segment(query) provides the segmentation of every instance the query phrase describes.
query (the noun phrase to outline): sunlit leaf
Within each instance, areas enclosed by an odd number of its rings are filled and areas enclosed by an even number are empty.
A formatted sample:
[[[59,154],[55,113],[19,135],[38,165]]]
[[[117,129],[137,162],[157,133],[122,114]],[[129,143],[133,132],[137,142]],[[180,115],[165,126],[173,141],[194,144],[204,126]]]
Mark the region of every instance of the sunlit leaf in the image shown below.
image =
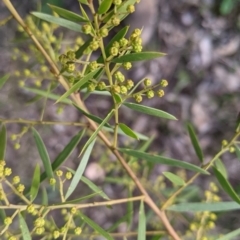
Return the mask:
[[[112,116],[115,110],[113,108],[110,112],[105,118],[102,122],[94,132],[85,144],[80,153],[80,156],[90,144],[97,136],[97,135],[102,128],[109,120]]]
[[[97,69],[87,74],[83,77],[76,83],[67,91],[55,102],[57,103],[66,98],[71,94],[75,92],[83,85],[91,79],[92,79],[92,77],[96,74],[99,69]]]
[[[73,12],[67,10],[63,8],[60,8],[60,7],[49,4],[48,5],[49,7],[60,16],[68,20],[76,22],[85,22],[89,20],[87,20],[83,17]]]
[[[184,180],[175,174],[174,174],[170,172],[163,172],[163,175],[171,181],[174,185],[181,186],[185,185],[185,184]]]
[[[91,153],[94,145],[95,144],[95,140],[93,140],[89,145],[84,153],[82,157],[82,159],[80,163],[72,180],[65,196],[65,199],[67,199],[73,192],[77,186],[80,181],[81,178],[83,173],[84,172],[89,159]]]
[[[38,164],[37,164],[34,171],[32,182],[30,190],[30,198],[31,202],[33,202],[37,195],[39,190],[40,182],[40,168]]]
[[[203,211],[216,212],[233,211],[240,210],[240,206],[238,203],[231,201],[228,202],[216,202],[212,203],[206,202],[195,202],[191,203],[191,202],[175,204],[171,206],[167,207],[167,210],[178,212],[205,212]]]
[[[107,232],[93,221],[85,215],[84,214],[80,212],[81,213],[79,213],[83,221],[89,225],[94,230],[100,234],[108,240],[114,240],[108,232]]]
[[[65,147],[59,154],[53,162],[51,166],[52,166],[52,170],[54,171],[56,170],[64,163],[74,150],[79,142],[82,138],[85,132],[85,130],[82,130],[70,140],[70,141]],[[45,172],[41,174],[41,182],[47,178],[47,176],[46,172]]]
[[[221,159],[217,159],[214,163],[215,166],[222,175],[227,179],[228,179],[228,174],[224,164]]]
[[[228,181],[217,168],[213,167],[214,173],[219,183],[226,193],[235,201],[240,204],[240,199],[236,192],[234,190],[231,185]]]
[[[7,141],[7,131],[5,126],[4,123],[1,127],[0,134],[0,160],[5,160],[6,145]]]
[[[153,154],[151,154],[135,150],[129,149],[119,149],[119,151],[120,151],[127,154],[128,155],[145,160],[149,162],[162,164],[175,167],[187,169],[193,171],[204,174],[209,174],[207,171],[199,167],[189,163],[183,161],[164,157],[159,155]]]
[[[35,141],[39,154],[43,163],[44,169],[46,171],[47,177],[51,178],[52,176],[53,178],[53,173],[49,156],[47,150],[43,141],[41,137],[37,131],[35,130],[37,129],[32,128],[32,131]]]
[[[122,123],[119,123],[119,126],[120,128],[126,135],[135,139],[138,139],[139,141],[139,139],[136,133],[130,128],[126,125]]]
[[[102,0],[102,1],[98,9],[98,14],[103,14],[107,12],[110,8],[112,4],[112,0]]]
[[[39,12],[32,12],[30,13],[36,17],[48,22],[59,25],[60,26],[67,28],[74,31],[81,32],[82,32],[82,26],[74,22],[67,20],[63,18],[57,17],[47,14]]]
[[[21,213],[18,214],[19,218],[19,223],[22,235],[23,240],[32,240],[32,238],[28,228],[27,223],[26,223],[24,218],[23,217]]]
[[[161,57],[166,55],[167,54],[156,52],[141,52],[139,53],[131,53],[112,59],[111,61],[115,63],[135,62],[140,61],[145,61]]]
[[[41,202],[43,206],[47,206],[48,204],[48,194],[45,188],[46,187],[42,187],[42,201]]]
[[[0,89],[1,89],[10,76],[11,75],[8,74],[4,75],[4,76],[0,78]]]
[[[199,142],[196,135],[194,130],[191,124],[188,124],[187,127],[190,138],[193,146],[195,150],[196,154],[201,162],[203,162],[203,153],[201,148],[199,144]]]
[[[53,100],[58,100],[61,96],[51,93],[48,92],[43,90],[33,88],[25,87],[23,88],[29,91],[44,97],[48,97],[46,98]],[[65,99],[67,98],[63,99],[60,101],[61,103],[72,104],[72,101],[69,99]]]
[[[139,104],[131,103],[124,103],[123,105],[133,110],[146,114],[162,118],[164,118],[172,120],[177,120],[174,116],[166,112],[153,108],[145,106]]]
[[[144,208],[144,202],[142,201],[141,200],[139,212],[139,217],[138,232],[138,240],[146,240],[146,218]]]

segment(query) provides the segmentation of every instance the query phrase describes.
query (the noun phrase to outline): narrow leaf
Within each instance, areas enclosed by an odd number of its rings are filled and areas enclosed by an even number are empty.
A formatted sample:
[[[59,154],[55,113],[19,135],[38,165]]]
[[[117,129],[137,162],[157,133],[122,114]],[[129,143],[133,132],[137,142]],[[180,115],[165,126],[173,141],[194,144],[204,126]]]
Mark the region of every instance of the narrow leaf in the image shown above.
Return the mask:
[[[48,206],[48,194],[44,186],[42,189],[42,202],[41,200],[42,206]]]
[[[142,200],[140,204],[139,217],[138,232],[138,240],[146,240],[146,218],[144,208],[144,203]]]
[[[91,181],[85,177],[83,175],[81,178],[81,181],[85,183],[88,187],[96,193],[97,193],[102,197],[107,200],[111,200],[110,199],[103,191],[104,190],[102,190]]]
[[[238,160],[240,161],[240,149],[235,143],[235,149]]]
[[[91,36],[90,39],[87,40],[75,53],[76,59],[79,59],[83,54],[85,50],[90,44],[91,43],[93,38]]]
[[[104,120],[94,115],[88,113],[83,110],[76,105],[74,104],[75,107],[84,115],[95,122],[99,124],[103,123],[101,122]],[[111,125],[109,123],[105,123],[104,127],[105,126],[106,127],[111,128]]]
[[[236,238],[235,237],[240,235],[240,228],[238,229],[233,231],[227,234],[226,234],[223,236],[217,239],[218,240],[235,240]]]
[[[80,3],[88,5],[88,0],[78,0]]]
[[[128,220],[130,213],[132,216],[133,212],[129,212],[115,222],[111,227],[107,229],[108,232],[112,232],[116,229],[117,229],[120,224],[124,222],[128,222],[126,221]]]
[[[51,166],[53,171],[57,170],[67,159],[71,154],[76,147],[79,142],[83,136],[85,132],[85,130],[82,130],[70,140],[70,141],[65,147],[59,154],[53,162]],[[45,180],[47,177],[47,176],[46,172],[45,172],[41,174],[41,182]]]
[[[98,69],[94,70],[95,71],[89,73],[83,77],[76,83],[66,92],[55,102],[57,103],[69,96],[71,94],[75,92],[83,85],[88,81],[93,78],[93,77],[97,72],[100,69]]]
[[[18,214],[19,218],[19,222],[22,235],[23,239],[24,240],[32,240],[31,235],[28,228],[27,224],[24,219],[21,213]]]
[[[89,21],[87,20],[83,17],[73,12],[67,10],[63,8],[60,8],[60,7],[49,4],[48,5],[49,7],[60,16],[68,20],[76,22],[85,22]]]
[[[4,221],[6,217],[6,213],[4,209],[0,209],[0,215],[1,223],[4,223]],[[0,202],[0,203],[2,206],[3,204]]]
[[[139,141],[139,139],[136,133],[130,128],[126,125],[122,123],[119,123],[119,126],[120,128],[126,135],[135,139],[138,139]]]
[[[0,78],[0,89],[1,89],[10,76],[9,74],[5,75],[4,76]]]
[[[44,169],[46,171],[47,177],[51,178],[52,176],[53,178],[53,173],[49,156],[47,150],[41,137],[37,131],[33,128],[32,127],[32,131],[35,141],[35,142],[37,146],[39,154],[43,163]]]
[[[0,131],[0,160],[5,160],[6,142],[7,144],[7,133],[5,125],[3,124]]]
[[[64,27],[77,32],[82,32],[82,30],[81,25],[77,24],[77,23],[67,20],[63,18],[57,17],[47,14],[39,12],[31,12],[31,14],[38,18],[51,23],[56,24],[60,26]]]
[[[85,144],[81,151],[80,156],[90,144],[97,136],[98,133],[102,128],[109,120],[112,116],[115,110],[113,108],[110,112],[105,118],[95,131],[88,140]]]
[[[162,118],[164,118],[172,120],[177,120],[174,116],[166,112],[153,108],[145,106],[139,104],[131,103],[125,103],[122,105],[124,105],[129,108],[136,111],[146,114]]]
[[[35,168],[33,177],[31,186],[30,191],[30,198],[31,202],[33,202],[37,195],[39,190],[40,182],[40,168],[38,164],[37,164]]]
[[[90,145],[89,145],[84,153],[81,161],[71,182],[69,187],[65,196],[66,199],[71,195],[77,186],[82,176],[83,172],[84,172],[89,159],[91,153],[94,145],[95,144],[95,140],[93,140]]]
[[[112,59],[111,62],[117,63],[132,62],[143,61],[150,60],[156,58],[158,58],[166,55],[166,54],[158,52],[142,52],[138,53],[132,53],[128,54]]]
[[[193,171],[204,174],[209,174],[207,171],[199,167],[189,163],[174,159],[163,157],[159,155],[146,153],[144,152],[139,151],[130,149],[120,149],[118,150],[126,154],[137,158],[140,158],[153,163],[157,163],[166,165],[176,167],[187,169]]]
[[[112,4],[112,0],[103,0],[100,5],[98,9],[98,14],[103,14],[107,12],[110,8]]]
[[[108,232],[107,232],[93,221],[85,215],[84,214],[80,212],[81,213],[79,213],[83,221],[85,222],[92,228],[97,232],[99,233],[108,240],[114,240]]]
[[[163,175],[171,181],[174,185],[181,186],[185,185],[185,184],[184,180],[175,174],[174,174],[170,172],[163,172]]]
[[[231,185],[218,169],[214,167],[214,169],[213,167],[214,173],[219,183],[226,193],[235,201],[239,204],[240,204],[240,199],[236,192],[234,190]]]
[[[61,97],[60,96],[52,93],[49,93],[46,91],[38,89],[26,87],[23,88],[31,92],[39,95],[45,97],[49,98],[47,99],[57,100]],[[72,104],[72,101],[69,99],[63,99],[60,101],[61,103]]]
[[[198,157],[201,163],[203,163],[203,153],[201,148],[199,144],[199,142],[196,135],[194,130],[191,124],[188,124],[187,127],[190,138],[193,146],[195,150],[196,154]]]
[[[122,99],[120,95],[116,93],[113,93],[112,97],[113,97],[116,103],[119,104],[122,102]]]
[[[202,212],[207,211],[212,212],[216,212],[233,211],[240,210],[240,206],[238,203],[231,201],[227,202],[216,202],[212,203],[202,202],[197,202],[191,203],[191,202],[175,204],[171,206],[168,207],[167,210],[178,212]]]
[[[228,173],[223,162],[222,163],[221,159],[217,159],[214,163],[215,166],[218,170],[224,177],[224,178],[228,179]]]

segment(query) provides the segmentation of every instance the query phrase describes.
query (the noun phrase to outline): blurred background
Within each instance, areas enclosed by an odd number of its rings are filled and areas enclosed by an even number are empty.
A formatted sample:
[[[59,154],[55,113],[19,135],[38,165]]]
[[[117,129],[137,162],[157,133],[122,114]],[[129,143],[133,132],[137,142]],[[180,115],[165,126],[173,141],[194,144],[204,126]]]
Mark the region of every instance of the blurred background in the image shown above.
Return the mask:
[[[150,77],[155,84],[162,79],[167,79],[169,83],[165,97],[160,99],[156,98],[144,100],[145,105],[157,108],[168,112],[177,117],[178,121],[167,121],[142,115],[136,115],[126,109],[120,113],[121,121],[130,125],[134,130],[155,138],[150,150],[174,158],[197,164],[198,162],[186,130],[186,123],[191,122],[196,130],[204,153],[205,159],[209,161],[219,150],[223,139],[229,140],[234,134],[237,114],[240,110],[239,102],[240,98],[240,0],[143,0],[137,6],[135,13],[124,21],[125,25],[130,25],[131,29],[144,27],[142,35],[145,49],[150,51],[160,51],[166,53],[165,57],[142,63],[135,64],[132,70],[127,74],[136,82],[144,77]],[[15,118],[38,119],[42,103],[37,103],[35,107],[25,102],[33,97],[30,93],[17,87],[19,79],[13,75],[16,70],[25,68],[21,61],[12,59],[14,49],[20,47],[27,52],[28,40],[18,40],[19,33],[14,20],[10,20],[7,24],[0,27],[0,76],[9,72],[12,76],[0,93],[0,118]],[[18,174],[25,177],[26,182],[33,172],[26,172],[26,166],[32,168],[39,159],[37,150],[32,147],[33,141],[32,137],[26,135],[22,140],[22,147],[17,151],[13,149],[13,144],[9,141],[7,156],[10,166],[17,168]],[[48,148],[50,157],[54,158],[76,132],[77,128],[58,125],[51,127],[38,128]],[[24,0],[20,1],[14,0],[13,4],[23,17],[38,9],[50,13],[47,2],[79,13],[78,2],[73,0],[31,1]],[[44,120],[78,121],[81,116],[73,108],[65,107],[62,114],[56,116],[57,106],[49,101],[44,116]],[[236,191],[240,194],[239,173],[240,166],[239,159],[233,154],[225,154],[223,160],[229,172],[229,180],[233,185]],[[219,215],[218,225],[222,233],[238,228],[239,222],[239,211]],[[110,107],[109,99],[90,97],[86,103],[92,113],[103,117]],[[97,182],[102,180],[107,174],[104,167],[98,163],[97,151],[87,169],[86,176]],[[213,177],[203,176],[195,182],[201,187],[196,194],[201,198],[210,181],[214,181]],[[122,187],[110,184],[103,189],[114,198],[119,197]],[[117,216],[107,215],[96,211],[91,213],[102,222],[107,219],[113,219]],[[152,172],[151,179],[156,179],[162,171],[170,170],[164,166],[159,166]],[[19,132],[22,127],[17,124],[7,125],[9,134]],[[73,168],[77,166],[77,150],[68,161],[68,166]],[[0,6],[0,18],[3,19],[10,15],[1,1]],[[63,29],[65,39],[70,40],[78,35]],[[223,192],[221,198],[225,200],[230,200]]]

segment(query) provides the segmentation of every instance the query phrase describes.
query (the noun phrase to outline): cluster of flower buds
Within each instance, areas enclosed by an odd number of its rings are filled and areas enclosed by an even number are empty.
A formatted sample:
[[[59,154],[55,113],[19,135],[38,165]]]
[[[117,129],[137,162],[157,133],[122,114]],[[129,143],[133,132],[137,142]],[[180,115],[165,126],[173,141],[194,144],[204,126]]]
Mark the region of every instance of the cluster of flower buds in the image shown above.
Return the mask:
[[[75,62],[74,64],[75,58],[75,52],[73,51],[69,51],[65,54],[63,54],[59,56],[59,62],[61,63],[62,67],[63,70],[68,72],[69,73],[73,73],[75,70]]]
[[[164,95],[165,94],[163,89],[159,89],[156,91],[154,91],[154,88],[158,86],[165,88],[168,84],[167,80],[164,79],[160,81],[160,83],[155,86],[152,86],[152,82],[151,79],[147,78],[145,78],[143,82],[144,85],[144,89],[139,92],[134,94],[133,96],[136,102],[138,103],[142,102],[143,98],[143,96],[147,96],[148,99],[154,98],[155,94],[159,97],[163,97]]]

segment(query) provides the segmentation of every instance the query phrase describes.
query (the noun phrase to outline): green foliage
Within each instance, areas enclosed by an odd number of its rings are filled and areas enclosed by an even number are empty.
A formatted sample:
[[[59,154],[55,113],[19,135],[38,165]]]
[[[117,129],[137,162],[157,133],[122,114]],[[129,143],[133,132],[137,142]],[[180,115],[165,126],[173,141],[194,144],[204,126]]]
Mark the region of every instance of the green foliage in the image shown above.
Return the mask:
[[[52,4],[48,5],[53,14],[34,12],[24,20],[19,17],[9,1],[4,0],[5,5],[20,24],[19,29],[24,40],[28,39],[33,41],[26,54],[21,48],[13,49],[12,60],[23,60],[23,68],[15,71],[13,75],[19,79],[19,87],[34,96],[25,103],[38,109],[41,103],[40,117],[36,120],[24,119],[1,119],[0,140],[0,195],[1,207],[0,212],[1,224],[0,237],[6,239],[35,239],[37,235],[42,239],[80,239],[90,239],[101,236],[105,239],[115,239],[116,235],[126,240],[129,235],[139,240],[148,239],[147,235],[153,235],[151,239],[170,238],[175,240],[186,239],[231,239],[240,234],[238,229],[218,238],[220,233],[212,232],[217,218],[215,213],[239,209],[240,199],[237,192],[228,180],[228,170],[222,156],[225,152],[235,153],[239,159],[240,154],[238,138],[240,134],[238,127],[229,142],[223,140],[221,149],[210,159],[205,159],[193,126],[189,122],[187,129],[193,148],[200,162],[198,165],[165,156],[161,148],[154,152],[150,149],[155,136],[147,136],[134,131],[121,117],[127,107],[134,115],[143,114],[158,118],[160,122],[178,120],[175,116],[160,109],[147,106],[141,102],[154,97],[163,98],[169,81],[161,78],[154,86],[152,80],[146,77],[139,79],[128,79],[127,71],[138,61],[146,61],[165,56],[164,53],[143,51],[141,35],[143,29],[135,29],[128,34],[129,26],[122,27],[113,37],[109,38],[109,32],[134,10],[138,0],[100,0],[96,8],[91,1],[79,0],[81,15]],[[7,138],[11,139],[15,151],[22,147],[23,136],[28,136],[30,128],[34,139],[35,147],[40,157],[32,170],[31,180],[24,182],[19,175],[10,176],[16,171],[7,165],[9,156],[5,154],[7,146]],[[74,130],[69,142],[64,145],[53,161],[49,143],[42,132],[51,130],[53,125],[65,125]],[[116,204],[125,204],[126,211],[114,222],[106,229],[92,217],[87,217],[89,208],[102,206],[101,212],[107,207],[114,213]],[[58,108],[57,113],[64,111],[63,107],[70,108],[81,116],[77,122],[59,121],[49,121],[45,112],[50,104]],[[194,180],[199,177],[207,178],[212,172],[220,186],[233,202],[221,201],[219,189],[215,183],[211,182],[207,191],[195,185]],[[88,97],[93,95],[110,102],[101,116],[96,115],[93,110],[88,108]],[[126,199],[112,199],[104,191],[104,187],[110,183],[122,186]],[[83,175],[93,160],[97,161],[96,179],[101,179],[97,183]],[[222,14],[229,14],[235,5],[234,1],[223,0],[220,5]],[[20,132],[7,136],[6,125],[14,124],[23,125]],[[6,84],[11,84],[7,74],[0,78],[0,89]],[[70,41],[63,32],[63,28],[67,36],[70,30],[77,32],[78,37]],[[128,233],[116,233],[121,223],[126,224]],[[69,157],[75,158],[76,170],[69,167]],[[183,220],[188,223],[186,229],[178,229],[179,221]],[[140,203],[138,221],[136,217],[135,200]],[[163,165],[170,170],[160,173],[157,168]],[[187,214],[179,217],[189,211],[194,213],[191,220]],[[15,222],[19,223],[20,229],[14,228]],[[40,125],[41,130],[37,131],[34,125]],[[21,201],[16,204],[12,202],[14,198]],[[204,192],[205,197],[201,197],[198,191]],[[56,140],[61,142],[61,136]],[[76,158],[77,153],[81,159]],[[12,148],[11,143],[7,148]],[[31,145],[30,150],[35,149]],[[55,217],[61,214],[61,218]]]

